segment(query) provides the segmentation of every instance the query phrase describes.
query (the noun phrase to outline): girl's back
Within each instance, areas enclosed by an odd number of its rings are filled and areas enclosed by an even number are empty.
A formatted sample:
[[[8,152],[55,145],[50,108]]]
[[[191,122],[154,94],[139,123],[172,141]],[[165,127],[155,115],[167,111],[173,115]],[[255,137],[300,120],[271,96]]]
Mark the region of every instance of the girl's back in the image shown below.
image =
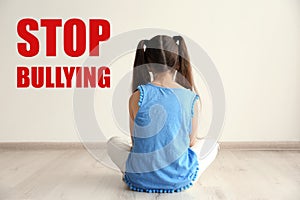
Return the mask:
[[[193,109],[195,101],[200,97],[193,92],[184,88],[167,88],[148,83],[148,84],[137,86],[140,96],[138,104],[139,108],[134,120],[133,135],[133,146],[131,152],[128,157],[126,165],[126,170],[124,178],[125,182],[133,189],[144,191],[153,192],[159,191],[168,192],[179,191],[183,189],[187,189],[192,183],[196,179],[198,167],[197,155],[189,148],[190,142],[191,125],[193,114]]]

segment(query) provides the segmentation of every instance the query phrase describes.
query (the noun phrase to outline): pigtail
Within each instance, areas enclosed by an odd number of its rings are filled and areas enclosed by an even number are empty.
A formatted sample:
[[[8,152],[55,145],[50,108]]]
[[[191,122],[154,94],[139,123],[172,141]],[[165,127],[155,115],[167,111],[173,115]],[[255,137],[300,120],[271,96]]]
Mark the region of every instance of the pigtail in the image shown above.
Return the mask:
[[[177,68],[177,74],[175,80],[178,83],[184,87],[191,90],[196,92],[197,94],[196,89],[194,83],[192,74],[192,70],[188,53],[186,45],[184,39],[180,36],[174,36],[173,38],[177,44],[177,40],[178,42],[178,61],[179,63]]]
[[[177,68],[177,72],[176,76],[175,81],[180,84],[184,87],[193,91],[197,94],[199,95],[199,94],[195,85],[192,73],[192,68],[190,63],[190,59],[188,54],[187,47],[184,40],[181,36],[174,36],[173,38],[175,41],[176,43],[178,40],[178,54],[179,64]],[[200,106],[198,109],[201,111],[202,109],[202,99],[201,97],[199,98]]]
[[[138,45],[136,51],[135,59],[133,69],[132,91],[132,93],[134,93],[139,85],[145,84],[151,81],[150,73],[149,72],[147,66],[145,66],[146,62],[146,58],[144,49],[144,45],[146,45],[147,40],[141,40]]]

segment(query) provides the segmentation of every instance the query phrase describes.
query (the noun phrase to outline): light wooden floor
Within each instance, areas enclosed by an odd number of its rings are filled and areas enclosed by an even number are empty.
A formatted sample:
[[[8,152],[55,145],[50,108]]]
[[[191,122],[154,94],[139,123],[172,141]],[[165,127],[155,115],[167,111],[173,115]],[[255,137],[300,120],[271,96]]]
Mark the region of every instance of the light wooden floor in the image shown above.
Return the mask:
[[[188,200],[193,199],[212,200],[216,199],[243,200],[252,199],[267,200],[300,200],[300,151],[253,151],[221,150],[213,164],[204,172],[195,186],[189,190],[181,193],[169,194],[152,194],[140,193],[129,191],[121,180],[120,174],[113,170],[107,168],[93,159],[86,150],[52,150],[14,151],[2,150],[0,153],[0,200],[21,200],[25,199],[44,200],[54,200],[58,199],[71,200],[91,200],[95,199],[99,200],[120,199],[155,199]]]

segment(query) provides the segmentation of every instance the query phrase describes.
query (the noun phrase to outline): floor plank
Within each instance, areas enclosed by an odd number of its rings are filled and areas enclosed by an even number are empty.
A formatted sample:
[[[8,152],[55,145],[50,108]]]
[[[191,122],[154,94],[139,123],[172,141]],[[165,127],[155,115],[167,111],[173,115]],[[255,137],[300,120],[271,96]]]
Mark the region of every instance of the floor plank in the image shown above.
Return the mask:
[[[3,200],[53,200],[60,199],[64,200],[99,199],[141,199],[178,200],[185,199],[236,200],[253,200],[278,200],[296,200],[300,199],[300,151],[257,151],[221,150],[213,163],[201,176],[199,181],[190,189],[184,192],[172,194],[150,194],[133,192],[129,190],[121,180],[121,175],[116,171],[106,167],[94,159],[87,151],[78,149],[72,149],[68,150],[37,150],[17,151],[13,150],[0,152],[0,199]]]

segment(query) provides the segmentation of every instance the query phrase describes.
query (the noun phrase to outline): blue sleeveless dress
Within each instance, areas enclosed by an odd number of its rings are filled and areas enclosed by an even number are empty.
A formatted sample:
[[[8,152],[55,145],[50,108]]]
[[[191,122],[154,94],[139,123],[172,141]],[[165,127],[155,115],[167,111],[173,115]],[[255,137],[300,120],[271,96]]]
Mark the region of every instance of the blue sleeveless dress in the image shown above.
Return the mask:
[[[157,86],[150,83],[138,86],[138,90],[140,91],[139,108],[134,121],[133,134],[133,146],[126,163],[126,170],[123,178],[124,182],[128,185],[131,190],[142,192],[157,193],[166,193],[179,192],[189,188],[197,178],[198,165],[197,156],[189,147],[190,140],[189,136],[191,132],[192,125],[193,109],[195,102],[199,97],[196,93],[184,88],[168,88]]]

